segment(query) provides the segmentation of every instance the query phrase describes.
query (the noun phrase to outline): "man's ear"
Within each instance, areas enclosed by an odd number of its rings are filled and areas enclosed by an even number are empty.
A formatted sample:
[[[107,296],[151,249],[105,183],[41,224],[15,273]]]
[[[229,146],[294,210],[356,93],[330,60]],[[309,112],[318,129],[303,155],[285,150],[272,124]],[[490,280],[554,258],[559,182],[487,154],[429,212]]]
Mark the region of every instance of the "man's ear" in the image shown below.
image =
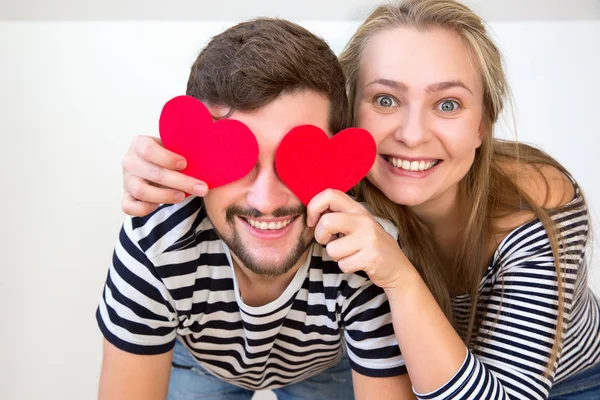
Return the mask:
[[[218,105],[210,104],[205,102],[204,104],[207,108],[212,117],[214,123],[219,120],[230,118],[234,111],[235,110],[231,107],[223,105]]]

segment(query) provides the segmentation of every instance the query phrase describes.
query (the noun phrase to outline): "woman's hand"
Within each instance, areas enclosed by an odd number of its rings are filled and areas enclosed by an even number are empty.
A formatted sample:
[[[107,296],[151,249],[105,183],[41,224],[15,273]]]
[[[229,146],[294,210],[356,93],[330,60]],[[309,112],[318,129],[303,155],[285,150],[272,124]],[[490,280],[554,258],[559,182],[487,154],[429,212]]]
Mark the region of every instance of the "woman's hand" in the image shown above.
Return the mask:
[[[410,264],[400,248],[396,238],[389,234],[363,206],[341,191],[327,189],[316,196],[310,201],[307,207],[307,226],[315,226],[314,236],[317,242],[325,244],[328,255],[336,262],[345,274],[363,270],[375,284],[384,289],[396,288],[400,285],[403,273]]]
[[[129,150],[122,161],[123,171],[124,194],[122,201],[122,210],[127,214],[134,216],[145,216],[157,209],[160,204],[172,204],[184,201],[186,193],[203,196],[208,192],[208,186],[203,182],[178,172],[186,166],[186,159],[164,148],[160,139],[148,136],[135,136]]]

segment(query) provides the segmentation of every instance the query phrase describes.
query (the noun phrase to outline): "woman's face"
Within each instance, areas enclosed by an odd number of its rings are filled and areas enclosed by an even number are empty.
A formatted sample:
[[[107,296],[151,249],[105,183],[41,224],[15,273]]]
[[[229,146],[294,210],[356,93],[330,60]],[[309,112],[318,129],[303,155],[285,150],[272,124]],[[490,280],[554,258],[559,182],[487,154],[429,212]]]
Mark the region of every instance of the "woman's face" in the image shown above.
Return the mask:
[[[367,178],[395,203],[409,206],[416,209],[441,211],[453,206],[459,182],[467,173],[473,162],[476,149],[481,145],[483,136],[482,111],[483,86],[472,61],[468,49],[457,34],[443,29],[418,30],[403,27],[383,31],[370,38],[363,52],[357,84],[355,107],[356,125],[371,132],[377,144],[378,157]]]

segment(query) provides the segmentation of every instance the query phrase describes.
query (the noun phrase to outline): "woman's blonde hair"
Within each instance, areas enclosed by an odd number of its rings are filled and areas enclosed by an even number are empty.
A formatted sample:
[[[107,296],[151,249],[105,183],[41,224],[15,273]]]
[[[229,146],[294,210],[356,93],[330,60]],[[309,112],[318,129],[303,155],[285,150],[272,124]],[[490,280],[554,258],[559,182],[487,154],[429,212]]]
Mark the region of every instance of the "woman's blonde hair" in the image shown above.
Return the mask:
[[[479,301],[478,290],[484,272],[490,260],[486,245],[499,233],[492,223],[495,219],[516,212],[527,210],[540,220],[548,233],[555,261],[558,296],[558,319],[556,323],[556,338],[546,372],[553,370],[561,345],[565,305],[563,282],[559,258],[560,236],[550,215],[556,209],[541,207],[517,185],[513,174],[509,174],[500,166],[513,161],[528,165],[540,172],[540,165],[549,165],[568,175],[567,171],[556,161],[538,149],[511,141],[503,141],[493,138],[493,129],[510,95],[510,90],[502,65],[501,53],[490,37],[481,18],[464,5],[452,0],[410,0],[405,2],[383,5],[376,8],[359,28],[342,53],[340,59],[347,81],[351,116],[354,123],[354,110],[361,55],[370,37],[384,30],[406,26],[421,30],[440,28],[456,33],[469,49],[472,62],[480,76],[483,86],[483,143],[477,150],[472,167],[459,185],[460,204],[467,219],[461,228],[462,240],[451,266],[445,267],[437,256],[437,242],[425,225],[405,206],[395,204],[366,179],[355,188],[359,201],[366,201],[375,213],[392,220],[399,226],[401,248],[419,272],[440,306],[468,346],[472,348],[478,345],[474,340],[478,334],[485,337],[486,333],[481,329],[477,305]],[[466,323],[459,323],[458,318],[453,318],[451,291],[470,294],[472,307]]]

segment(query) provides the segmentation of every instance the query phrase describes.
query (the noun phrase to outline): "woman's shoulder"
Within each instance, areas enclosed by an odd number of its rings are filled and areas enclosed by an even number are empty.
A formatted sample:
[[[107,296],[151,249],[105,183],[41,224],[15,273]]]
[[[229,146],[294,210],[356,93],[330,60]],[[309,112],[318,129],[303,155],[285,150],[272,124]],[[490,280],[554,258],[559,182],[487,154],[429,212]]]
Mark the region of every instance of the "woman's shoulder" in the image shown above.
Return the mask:
[[[538,164],[525,162],[518,160],[508,160],[500,163],[502,171],[514,182],[516,186],[526,194],[536,205],[546,209],[558,208],[567,204],[575,197],[577,184],[574,179],[566,170],[562,170],[557,166],[546,164]]]
[[[552,165],[527,163],[516,160],[509,160],[500,164],[503,171],[511,180],[529,199],[535,205],[550,212],[558,210],[571,204],[578,199],[582,200],[580,191],[575,180],[566,172]],[[534,212],[526,208],[519,210],[513,210],[503,213],[494,221],[495,231],[507,233],[526,223],[536,219]]]
[[[534,205],[545,210],[556,224],[557,231],[562,232],[576,221],[577,228],[583,236],[587,234],[587,208],[582,194],[575,180],[565,171],[555,166],[544,164],[533,164],[510,160],[501,164],[502,171],[506,174],[520,191],[525,194]],[[493,235],[487,246],[488,260],[508,246],[513,250],[517,250],[519,243],[531,243],[532,236],[536,237],[535,232],[540,235],[546,236],[545,230],[541,222],[532,210],[525,207],[521,209],[513,209],[501,212],[492,220],[493,226]]]

